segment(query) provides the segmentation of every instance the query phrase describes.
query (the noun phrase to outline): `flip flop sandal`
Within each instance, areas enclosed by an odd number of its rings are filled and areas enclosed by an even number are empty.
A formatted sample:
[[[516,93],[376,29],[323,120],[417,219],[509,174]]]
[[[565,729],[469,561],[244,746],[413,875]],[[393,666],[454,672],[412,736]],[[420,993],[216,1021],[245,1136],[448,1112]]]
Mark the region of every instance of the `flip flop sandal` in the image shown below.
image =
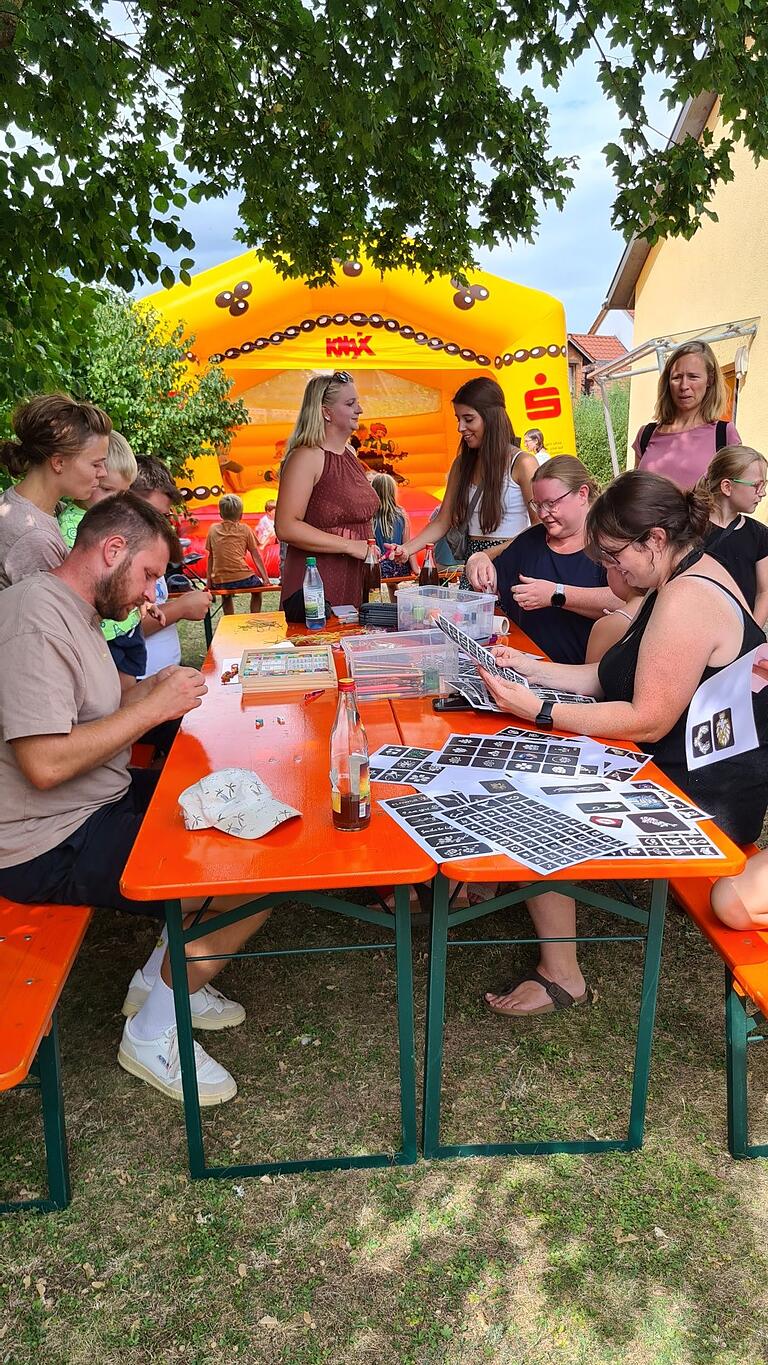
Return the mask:
[[[523,1019],[547,1014],[589,1003],[591,994],[587,988],[581,996],[576,997],[558,984],[545,978],[535,969],[524,974],[507,987],[496,992],[501,995],[509,994],[524,982],[531,981],[541,985],[550,997],[550,1003],[531,1010],[510,1009],[492,1005],[487,1001],[483,1001],[490,1011],[508,1018]]]

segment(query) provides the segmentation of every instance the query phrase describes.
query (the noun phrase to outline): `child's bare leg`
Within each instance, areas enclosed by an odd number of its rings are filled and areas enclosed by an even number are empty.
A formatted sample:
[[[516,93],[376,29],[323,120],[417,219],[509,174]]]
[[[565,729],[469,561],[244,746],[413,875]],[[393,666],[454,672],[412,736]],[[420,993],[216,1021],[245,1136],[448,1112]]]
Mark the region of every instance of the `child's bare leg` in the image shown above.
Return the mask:
[[[233,615],[235,610],[234,603],[234,596],[228,593],[227,593],[222,596],[222,610],[224,615]]]
[[[250,599],[250,613],[258,613],[261,611],[262,603],[262,595],[259,591],[258,593],[252,593]]]
[[[768,930],[768,850],[762,850],[749,860],[743,872],[736,877],[722,878],[714,884],[711,894],[711,906],[716,916],[730,928],[743,930],[755,927]]]

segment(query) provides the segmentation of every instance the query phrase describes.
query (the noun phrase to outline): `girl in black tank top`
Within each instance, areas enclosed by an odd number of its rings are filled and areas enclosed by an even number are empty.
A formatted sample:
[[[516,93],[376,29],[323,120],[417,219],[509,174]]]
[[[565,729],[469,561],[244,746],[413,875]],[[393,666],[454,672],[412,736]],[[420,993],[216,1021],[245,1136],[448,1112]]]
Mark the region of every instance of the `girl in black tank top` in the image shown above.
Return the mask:
[[[768,804],[768,767],[765,760],[768,743],[768,699],[767,690],[753,695],[759,748],[689,772],[686,761],[685,736],[688,706],[668,733],[658,740],[641,744],[670,778],[712,817],[717,825],[737,843],[753,842],[759,836]],[[647,596],[625,635],[606,652],[598,666],[598,677],[606,701],[631,701],[634,695],[635,677],[642,640],[657,598],[657,590]],[[766,641],[765,634],[729,589],[705,575],[689,575],[710,582],[729,597],[742,618],[743,636],[737,659]],[[702,557],[702,550],[694,550],[680,562],[669,581],[686,571]],[[706,667],[699,683],[721,671],[720,667]]]

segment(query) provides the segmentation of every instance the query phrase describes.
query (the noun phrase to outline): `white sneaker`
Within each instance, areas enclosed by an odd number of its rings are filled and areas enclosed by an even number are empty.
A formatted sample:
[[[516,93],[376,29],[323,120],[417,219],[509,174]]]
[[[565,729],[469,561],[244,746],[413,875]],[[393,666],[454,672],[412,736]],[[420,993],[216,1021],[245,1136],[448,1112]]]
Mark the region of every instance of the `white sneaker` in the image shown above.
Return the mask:
[[[133,1037],[129,1020],[125,1026],[118,1054],[118,1062],[128,1072],[140,1078],[173,1100],[183,1102],[180,1061],[176,1025],[169,1027],[157,1038],[147,1041]],[[237,1085],[233,1077],[203,1050],[199,1044],[194,1043],[194,1051],[197,1083],[200,1106],[210,1106],[225,1103],[237,1095]]]
[[[216,1031],[238,1026],[245,1020],[246,1014],[242,1005],[226,997],[210,984],[190,994],[190,1001],[193,1027],[203,1030]],[[122,1008],[123,1015],[127,1018],[132,1018],[144,1004],[150,992],[151,984],[144,975],[143,970],[139,968],[132,977]]]

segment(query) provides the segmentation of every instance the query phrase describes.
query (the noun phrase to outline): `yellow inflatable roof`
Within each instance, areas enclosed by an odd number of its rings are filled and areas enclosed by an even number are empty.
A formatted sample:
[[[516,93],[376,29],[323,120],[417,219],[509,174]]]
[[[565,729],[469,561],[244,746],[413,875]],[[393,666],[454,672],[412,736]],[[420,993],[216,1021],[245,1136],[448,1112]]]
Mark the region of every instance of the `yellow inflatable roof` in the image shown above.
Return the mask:
[[[440,275],[432,279],[400,269],[381,274],[367,259],[337,265],[333,284],[311,289],[304,280],[284,280],[252,251],[194,276],[191,286],[178,285],[146,299],[173,326],[181,319],[195,338],[191,359],[220,363],[234,382],[233,395],[244,399],[251,423],[237,434],[222,473],[214,456],[198,462],[183,492],[192,506],[214,501],[226,485],[244,495],[247,509],[256,510],[273,494],[283,444],[294,423],[305,384],[314,373],[343,368],[354,374],[364,410],[360,433],[367,462],[390,467],[402,484],[440,498],[458,441],[450,399],[461,384],[483,372],[500,382],[518,439],[530,427],[541,428],[549,454],[574,451],[574,436],[568,381],[565,322],[563,305],[553,297],[485,273],[474,273],[468,288]]]

